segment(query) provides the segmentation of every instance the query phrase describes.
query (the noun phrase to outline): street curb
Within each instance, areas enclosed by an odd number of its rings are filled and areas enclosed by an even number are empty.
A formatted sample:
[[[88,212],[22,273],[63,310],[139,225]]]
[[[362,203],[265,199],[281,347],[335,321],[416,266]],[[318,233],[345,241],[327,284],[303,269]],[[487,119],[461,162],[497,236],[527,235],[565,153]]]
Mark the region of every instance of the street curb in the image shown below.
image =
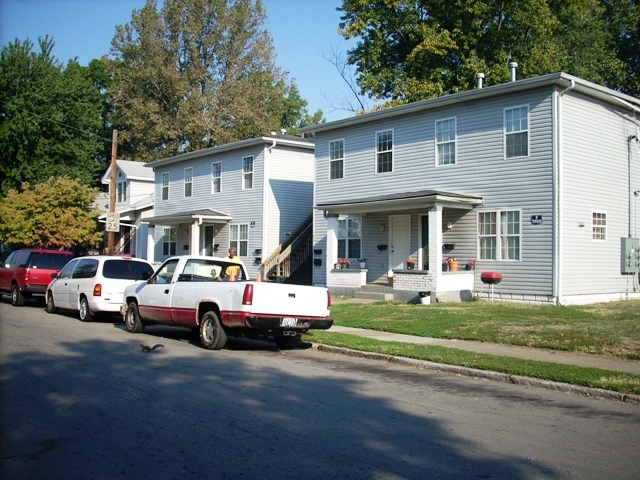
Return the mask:
[[[626,394],[603,389],[578,386],[570,384],[496,372],[434,362],[384,354],[359,351],[343,347],[338,347],[312,342],[312,348],[319,351],[344,355],[348,356],[388,362],[394,364],[426,369],[486,380],[540,388],[589,397],[621,402],[640,406],[640,395]]]

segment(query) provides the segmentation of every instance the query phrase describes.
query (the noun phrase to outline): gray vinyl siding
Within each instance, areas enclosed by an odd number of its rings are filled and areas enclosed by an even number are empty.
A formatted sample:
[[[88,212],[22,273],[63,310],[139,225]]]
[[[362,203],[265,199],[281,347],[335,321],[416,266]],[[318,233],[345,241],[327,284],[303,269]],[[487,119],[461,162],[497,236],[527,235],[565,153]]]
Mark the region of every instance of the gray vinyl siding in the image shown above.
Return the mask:
[[[620,274],[620,238],[628,236],[629,206],[628,178],[628,137],[638,133],[629,115],[621,108],[614,108],[574,94],[567,94],[563,99],[562,109],[563,153],[562,163],[563,193],[562,230],[563,234],[562,265],[562,291],[564,296],[624,292],[629,286],[629,276]],[[607,213],[607,241],[592,240],[591,220],[593,211]],[[632,163],[632,192],[640,188],[640,170],[636,156]],[[632,194],[632,235],[637,238],[638,212],[634,211],[636,199]]]
[[[445,243],[456,243],[456,250],[445,255],[455,256],[463,263],[468,258],[478,258],[477,246],[469,243],[470,232],[475,232],[477,211],[517,210],[521,212],[522,241],[520,261],[477,261],[477,289],[481,271],[501,271],[504,276],[502,289],[516,295],[552,295],[553,201],[553,120],[551,88],[545,88],[430,110],[329,131],[318,132],[316,138],[316,204],[377,195],[430,189],[479,196],[485,203],[472,212],[444,210],[443,215],[463,215]],[[503,109],[529,105],[529,156],[504,160]],[[456,165],[436,166],[435,151],[435,121],[456,116],[457,127],[456,150]],[[375,131],[394,130],[393,173],[375,174]],[[345,139],[344,179],[329,180],[328,146],[331,140]],[[372,239],[364,236],[368,231],[365,226],[363,237],[363,252],[369,269],[369,258],[377,258],[377,251],[370,252],[380,240],[375,228],[371,229]],[[418,212],[412,215],[412,251],[418,248]],[[326,227],[319,223],[315,229],[314,248],[321,248]],[[367,279],[380,279],[387,272],[378,272],[377,260]],[[314,269],[314,281],[320,285],[324,276],[324,269]],[[529,220],[532,215],[542,215],[542,225],[532,225]]]
[[[274,249],[288,238],[287,233],[292,233],[312,214],[313,198],[314,154],[312,149],[302,151],[288,147],[274,148],[270,156],[268,171],[269,183],[267,211],[269,219],[267,237],[268,241],[266,257],[272,253]]]

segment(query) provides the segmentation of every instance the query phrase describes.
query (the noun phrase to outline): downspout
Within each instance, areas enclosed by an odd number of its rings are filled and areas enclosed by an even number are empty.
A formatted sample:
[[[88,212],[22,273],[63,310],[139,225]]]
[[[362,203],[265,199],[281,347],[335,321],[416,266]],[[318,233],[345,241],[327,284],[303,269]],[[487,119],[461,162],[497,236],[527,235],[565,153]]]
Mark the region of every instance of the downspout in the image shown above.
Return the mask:
[[[562,99],[563,95],[575,87],[575,81],[571,78],[569,87],[563,90],[554,96],[556,113],[556,120],[554,140],[556,144],[556,148],[554,148],[554,173],[555,177],[553,186],[555,201],[555,243],[556,247],[553,252],[553,294],[556,299],[557,304],[562,305],[562,279],[563,237],[562,233],[563,215],[563,171],[562,167],[563,153],[562,104]]]
[[[267,234],[269,226],[268,205],[269,184],[268,180],[269,176],[269,165],[272,149],[277,145],[277,138],[272,138],[272,144],[264,151],[263,172],[263,187],[262,196],[263,200],[262,213],[262,231],[261,252],[260,256],[261,258],[261,262],[259,266],[259,273],[263,279],[267,272],[263,272],[263,260],[268,257],[271,253],[271,251],[267,250],[268,241],[267,243],[268,236]]]
[[[633,194],[632,187],[632,149],[631,144],[632,140],[638,140],[638,137],[636,135],[632,135],[627,138],[628,146],[628,203],[629,201],[628,210],[628,238],[632,238],[632,198]]]

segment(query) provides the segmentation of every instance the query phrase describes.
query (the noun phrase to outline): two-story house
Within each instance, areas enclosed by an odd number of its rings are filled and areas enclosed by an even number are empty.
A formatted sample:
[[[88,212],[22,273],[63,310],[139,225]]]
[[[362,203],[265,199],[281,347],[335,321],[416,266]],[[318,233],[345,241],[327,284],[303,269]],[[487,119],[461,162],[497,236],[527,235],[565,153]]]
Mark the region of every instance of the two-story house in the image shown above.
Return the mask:
[[[640,191],[640,100],[567,74],[559,73],[516,81],[514,69],[511,82],[482,88],[481,77],[476,89],[305,128],[316,135],[316,158],[313,250],[316,257],[323,259],[323,268],[313,268],[314,284],[328,286],[332,292],[353,294],[370,283],[386,286],[397,299],[416,300],[419,292],[430,292],[431,299],[456,300],[488,296],[493,282],[495,298],[526,302],[572,304],[640,297],[638,282],[639,259],[638,198]],[[461,266],[457,271],[442,271],[447,258],[455,258]],[[339,258],[350,259],[349,269],[340,268]],[[366,260],[360,269],[358,259]],[[476,269],[465,270],[466,263]]]
[[[129,254],[141,258],[146,258],[147,254],[148,235],[146,218],[153,216],[155,181],[154,174],[150,169],[146,168],[144,163],[124,160],[116,160],[117,169],[116,176],[116,196],[115,211],[120,217],[120,231],[116,234],[114,246],[117,253]],[[108,194],[100,197],[100,207],[103,212],[100,218],[103,222],[110,207],[110,196]],[[111,165],[101,179],[101,183],[110,187],[111,181]]]
[[[247,268],[249,275],[255,277],[258,273],[279,277],[288,277],[310,255],[311,237],[311,218],[313,206],[314,141],[297,136],[273,134],[269,136],[260,137],[183,154],[150,162],[146,166],[155,174],[155,215],[147,220],[150,225],[151,248],[147,260],[159,262],[170,256],[186,254],[226,256],[230,247],[234,247]],[[301,252],[299,259],[293,260],[293,251]],[[286,264],[287,268],[284,273],[276,270]]]

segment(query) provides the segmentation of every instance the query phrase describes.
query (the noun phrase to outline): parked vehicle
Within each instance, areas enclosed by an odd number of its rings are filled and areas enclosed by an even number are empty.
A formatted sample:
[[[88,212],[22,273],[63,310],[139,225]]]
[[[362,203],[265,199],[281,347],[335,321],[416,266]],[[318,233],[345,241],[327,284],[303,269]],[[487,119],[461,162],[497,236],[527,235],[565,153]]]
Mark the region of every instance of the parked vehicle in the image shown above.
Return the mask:
[[[124,300],[121,312],[124,316],[126,327],[132,333],[142,332],[147,324],[164,324],[191,328],[199,333],[202,345],[208,349],[220,349],[225,346],[228,336],[244,335],[250,338],[262,336],[272,339],[281,348],[293,348],[299,344],[301,335],[311,329],[329,329],[333,322],[330,318],[330,295],[326,288],[320,287],[253,281],[248,280],[244,265],[240,261],[202,256],[180,256],[167,259],[149,280],[130,285],[125,289]]]
[[[59,309],[78,311],[81,321],[92,321],[98,313],[118,313],[123,302],[125,287],[146,276],[148,279],[153,273],[153,267],[147,261],[126,256],[116,256],[101,255],[75,258],[65,266],[59,273],[52,276],[53,280],[47,288],[46,305],[47,312],[54,313]]]
[[[26,248],[12,252],[0,267],[0,300],[3,294],[10,294],[13,306],[23,306],[25,302],[33,296],[44,296],[48,285],[51,281],[51,274],[59,272],[73,257],[73,252],[55,250]]]

